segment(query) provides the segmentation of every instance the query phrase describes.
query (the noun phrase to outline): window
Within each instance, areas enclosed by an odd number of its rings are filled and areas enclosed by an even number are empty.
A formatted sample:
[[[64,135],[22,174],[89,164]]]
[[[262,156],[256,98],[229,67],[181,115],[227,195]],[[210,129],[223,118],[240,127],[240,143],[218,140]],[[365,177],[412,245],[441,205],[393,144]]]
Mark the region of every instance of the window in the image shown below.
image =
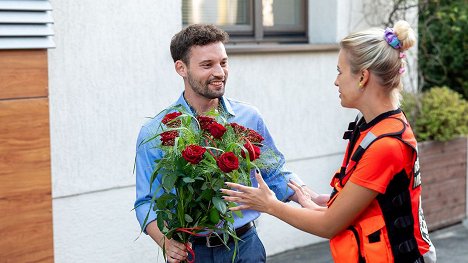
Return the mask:
[[[250,43],[254,42],[261,43],[307,43],[306,24],[306,0],[182,0],[182,17],[184,26],[196,23],[206,23],[218,25],[229,33],[231,43]]]

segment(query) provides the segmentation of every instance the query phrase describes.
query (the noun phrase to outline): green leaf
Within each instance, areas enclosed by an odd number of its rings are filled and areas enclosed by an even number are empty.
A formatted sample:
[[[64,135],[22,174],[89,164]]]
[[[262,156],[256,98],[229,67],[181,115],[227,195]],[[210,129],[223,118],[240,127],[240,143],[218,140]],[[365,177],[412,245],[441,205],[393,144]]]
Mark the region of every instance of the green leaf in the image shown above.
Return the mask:
[[[212,182],[212,187],[214,191],[217,191],[224,187],[224,181],[220,178],[214,178]]]
[[[195,191],[192,186],[193,185],[188,184],[187,187],[189,191],[190,194],[193,195]]]
[[[173,214],[171,212],[167,211],[166,212],[166,216],[168,220],[172,220],[173,218]]]
[[[211,222],[211,223],[216,224],[218,224],[220,220],[220,215],[218,211],[216,210],[218,209],[211,209],[209,213],[209,218]]]
[[[200,208],[199,210],[196,211],[193,217],[195,219],[200,220],[201,215],[202,217],[202,212]],[[197,222],[194,226],[194,227],[198,225],[198,224]]]
[[[209,188],[207,188],[207,189],[203,191],[201,195],[201,199],[207,200],[207,201],[211,200],[214,194],[215,194],[213,190]]]
[[[233,224],[234,222],[234,218],[231,216],[227,217],[225,217],[225,220],[230,223]]]
[[[233,213],[239,217],[239,218],[243,218],[243,216],[242,211],[230,211]],[[234,207],[238,206],[237,205],[236,203],[232,202],[228,202],[228,206],[229,208]]]
[[[185,226],[184,222],[185,214],[184,210],[185,211],[183,202],[179,199],[179,202],[177,204],[177,216],[179,220],[180,226]]]
[[[206,161],[207,160],[211,163],[215,163],[216,165],[216,161],[214,157],[207,151],[204,153],[204,157]]]
[[[187,214],[185,214],[185,221],[189,223],[193,222],[193,220],[191,216]]]
[[[159,161],[155,168],[153,172],[152,173],[150,180],[150,191],[151,193],[153,183],[155,180],[157,176],[159,171],[161,168],[160,162]]]
[[[188,177],[184,177],[183,180],[185,183],[192,183],[196,181],[192,178]]]
[[[218,197],[213,197],[212,200],[213,203],[216,208],[220,213],[224,215],[226,213],[227,209],[226,203],[220,198]]]
[[[172,190],[174,187],[175,183],[177,179],[177,175],[173,173],[172,174],[168,174],[162,178],[162,184],[165,190],[168,191]]]
[[[160,216],[158,216],[157,219],[157,225],[160,231],[163,231],[165,227],[164,221],[162,217]]]
[[[170,193],[163,193],[156,201],[156,207],[160,210],[166,209],[167,208],[169,203],[170,203],[175,197],[176,196]]]
[[[203,203],[199,203],[199,205],[202,209],[206,211],[207,210],[207,206]]]
[[[188,162],[183,158],[177,158],[175,162],[176,168],[178,170],[182,170],[184,166],[186,166]]]
[[[238,211],[237,209],[237,211],[234,211],[232,212],[240,218],[244,218],[243,217],[242,211]]]

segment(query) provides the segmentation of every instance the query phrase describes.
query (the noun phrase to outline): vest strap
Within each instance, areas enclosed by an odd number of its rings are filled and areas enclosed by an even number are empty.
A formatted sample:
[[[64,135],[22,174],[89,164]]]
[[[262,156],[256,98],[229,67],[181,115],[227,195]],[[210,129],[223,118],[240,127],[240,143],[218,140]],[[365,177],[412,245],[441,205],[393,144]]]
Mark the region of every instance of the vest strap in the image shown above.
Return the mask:
[[[355,129],[357,122],[357,118],[359,117],[356,117],[356,120],[352,122],[351,121],[348,125],[348,130],[352,130],[351,131]]]
[[[401,229],[406,228],[413,225],[413,222],[412,217],[408,216],[403,216],[395,219],[394,224],[394,225],[397,229]]]
[[[409,253],[410,252],[417,248],[417,246],[414,240],[408,240],[403,242],[398,245],[398,251],[403,254]]]
[[[368,132],[360,144],[351,158],[354,162],[358,162],[361,158],[364,153],[367,149],[378,137],[371,132]]]
[[[405,203],[409,198],[409,193],[406,191],[403,192],[396,196],[392,199],[392,203],[395,208],[398,208],[404,205]]]
[[[349,130],[347,131],[345,131],[343,135],[343,139],[346,140],[347,140],[351,139],[353,132],[354,131]]]
[[[359,235],[357,231],[353,226],[349,226],[348,229],[349,230],[354,234],[357,244],[358,250],[358,255],[359,259],[358,263],[366,263],[366,261],[361,252],[361,244]]]

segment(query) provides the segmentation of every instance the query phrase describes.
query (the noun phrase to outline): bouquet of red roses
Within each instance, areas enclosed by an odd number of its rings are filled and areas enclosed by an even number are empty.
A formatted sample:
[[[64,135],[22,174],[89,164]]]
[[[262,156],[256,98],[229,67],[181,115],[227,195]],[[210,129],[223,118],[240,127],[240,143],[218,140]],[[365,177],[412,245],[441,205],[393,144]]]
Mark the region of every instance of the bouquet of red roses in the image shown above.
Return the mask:
[[[267,164],[261,157],[266,156],[261,150],[263,137],[255,131],[235,123],[228,123],[225,117],[214,111],[205,116],[195,117],[185,111],[182,107],[178,106],[164,111],[169,113],[163,117],[159,132],[154,136],[141,143],[146,143],[159,138],[160,142],[155,145],[163,152],[163,157],[156,161],[155,167],[150,180],[150,186],[157,178],[161,183],[156,192],[163,190],[163,194],[158,197],[154,195],[151,201],[151,206],[157,215],[157,226],[167,238],[172,238],[187,245],[190,236],[205,236],[211,234],[216,234],[226,243],[230,235],[237,244],[238,238],[232,225],[234,221],[234,213],[241,217],[241,212],[232,212],[228,208],[237,204],[223,200],[220,190],[227,181],[247,185],[251,185],[250,176],[251,170],[255,168],[264,168]],[[190,253],[195,256],[191,248],[186,246]]]

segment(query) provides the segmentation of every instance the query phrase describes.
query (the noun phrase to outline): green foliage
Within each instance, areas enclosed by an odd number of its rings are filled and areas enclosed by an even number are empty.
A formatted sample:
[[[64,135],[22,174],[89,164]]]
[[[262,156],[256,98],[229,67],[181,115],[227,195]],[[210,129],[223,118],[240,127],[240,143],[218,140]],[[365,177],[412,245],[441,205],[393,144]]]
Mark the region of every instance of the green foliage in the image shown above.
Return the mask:
[[[427,90],[434,86],[447,86],[463,95],[466,100],[468,97],[468,84],[465,77],[468,76],[467,57],[468,43],[465,36],[466,36],[468,21],[468,5],[466,0],[426,0],[420,1],[419,12],[418,40],[419,82],[423,90]]]
[[[446,87],[434,87],[420,94],[408,93],[403,93],[403,102],[402,107],[413,127],[414,133],[419,141],[436,140],[434,141],[447,141],[457,136],[468,134],[468,102],[458,93]]]

